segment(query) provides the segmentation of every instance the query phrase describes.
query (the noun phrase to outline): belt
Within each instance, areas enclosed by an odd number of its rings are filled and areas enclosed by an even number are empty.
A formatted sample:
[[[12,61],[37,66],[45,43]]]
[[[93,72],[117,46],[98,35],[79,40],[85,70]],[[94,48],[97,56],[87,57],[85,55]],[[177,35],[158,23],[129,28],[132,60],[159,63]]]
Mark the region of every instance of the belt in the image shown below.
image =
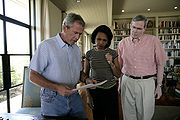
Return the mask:
[[[142,76],[135,76],[124,74],[127,76],[134,79],[147,79],[153,77],[155,77],[156,74],[152,75]]]

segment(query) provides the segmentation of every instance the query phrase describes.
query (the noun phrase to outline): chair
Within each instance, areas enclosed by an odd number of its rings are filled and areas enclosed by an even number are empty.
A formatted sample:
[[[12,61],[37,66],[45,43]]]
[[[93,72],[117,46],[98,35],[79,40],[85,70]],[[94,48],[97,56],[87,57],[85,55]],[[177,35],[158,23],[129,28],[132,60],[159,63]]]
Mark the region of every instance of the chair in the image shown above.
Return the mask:
[[[41,103],[40,96],[40,89],[41,89],[40,87],[35,85],[29,81],[29,69],[26,65],[24,68],[23,88],[23,89],[21,109],[20,109],[15,113],[26,114],[35,115],[40,116],[40,112],[41,108],[40,109],[41,104],[40,101]],[[86,103],[86,99],[85,95],[86,96],[84,93],[86,92],[81,91],[80,94],[83,100],[83,104],[84,103],[87,115],[88,118],[91,118],[91,119],[88,120],[91,120],[92,119],[92,115],[92,111],[89,109],[88,108],[88,105]],[[68,120],[69,117],[65,117],[63,120],[65,119]],[[87,109],[89,110],[87,112]],[[80,120],[79,118],[78,120]]]
[[[93,120],[93,116],[92,109],[88,106],[87,101],[87,97],[86,90],[84,89],[82,89],[78,91],[82,99],[83,104],[85,109],[86,115],[88,119],[89,120]],[[84,83],[80,82],[77,86],[78,87],[82,87],[80,86],[86,85]]]
[[[40,89],[41,89],[40,87],[35,85],[29,81],[29,69],[26,65],[24,68],[23,86],[22,99],[21,109],[20,109],[15,113],[27,114],[36,115],[40,115],[40,108],[41,104],[40,101],[41,103],[40,96]]]

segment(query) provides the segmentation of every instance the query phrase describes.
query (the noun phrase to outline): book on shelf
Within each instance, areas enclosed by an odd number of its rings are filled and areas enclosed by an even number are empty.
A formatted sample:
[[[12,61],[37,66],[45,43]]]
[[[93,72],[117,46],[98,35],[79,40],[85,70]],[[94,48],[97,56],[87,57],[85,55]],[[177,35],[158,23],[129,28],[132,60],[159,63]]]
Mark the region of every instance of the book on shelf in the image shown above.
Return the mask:
[[[180,35],[162,35],[157,37],[160,39],[161,40],[180,40]]]
[[[160,28],[164,28],[163,27],[165,28],[170,27],[178,27],[179,25],[177,21],[160,21],[159,26]]]
[[[122,23],[114,22],[114,26],[113,24],[114,28],[115,29],[130,29],[130,23]]]
[[[172,33],[177,34],[175,33],[180,33],[180,29],[178,28],[168,28],[166,29],[159,29],[158,33],[161,34],[165,34]]]

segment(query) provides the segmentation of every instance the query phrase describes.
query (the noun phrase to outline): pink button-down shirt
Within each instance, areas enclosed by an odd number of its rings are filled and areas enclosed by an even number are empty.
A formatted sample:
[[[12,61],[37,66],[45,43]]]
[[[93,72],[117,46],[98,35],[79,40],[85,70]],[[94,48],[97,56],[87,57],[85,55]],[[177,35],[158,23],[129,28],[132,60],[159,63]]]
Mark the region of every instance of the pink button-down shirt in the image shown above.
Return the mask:
[[[118,45],[117,47],[117,51],[119,55],[118,57],[120,65],[122,68],[122,73],[129,75],[137,76],[141,76],[152,75],[157,73],[157,67],[159,66],[163,66],[166,60],[168,60],[168,58],[165,52],[159,39],[152,35],[148,35],[144,34],[138,40],[134,41],[133,42],[132,37],[127,37],[121,40]],[[162,76],[161,74],[160,76]]]

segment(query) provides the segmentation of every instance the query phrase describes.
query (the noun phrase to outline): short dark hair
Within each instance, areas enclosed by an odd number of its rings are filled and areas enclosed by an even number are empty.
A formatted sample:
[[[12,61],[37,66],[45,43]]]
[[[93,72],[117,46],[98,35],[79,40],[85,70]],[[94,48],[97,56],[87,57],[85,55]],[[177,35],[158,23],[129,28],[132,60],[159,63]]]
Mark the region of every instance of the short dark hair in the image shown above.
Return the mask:
[[[110,29],[110,28],[105,25],[101,25],[97,27],[93,32],[91,36],[91,41],[94,45],[95,44],[95,40],[98,33],[101,32],[107,35],[108,41],[106,46],[104,47],[107,48],[111,45],[111,42],[113,35]]]
[[[143,15],[137,15],[132,19],[131,23],[132,25],[132,22],[140,21],[144,21],[144,29],[147,25],[147,17],[146,17]]]
[[[76,22],[80,24],[81,26],[82,24],[83,29],[85,27],[85,23],[83,19],[80,15],[74,13],[71,13],[67,14],[67,15],[63,21],[63,25],[66,25],[67,29],[68,28],[72,27],[73,23]]]

